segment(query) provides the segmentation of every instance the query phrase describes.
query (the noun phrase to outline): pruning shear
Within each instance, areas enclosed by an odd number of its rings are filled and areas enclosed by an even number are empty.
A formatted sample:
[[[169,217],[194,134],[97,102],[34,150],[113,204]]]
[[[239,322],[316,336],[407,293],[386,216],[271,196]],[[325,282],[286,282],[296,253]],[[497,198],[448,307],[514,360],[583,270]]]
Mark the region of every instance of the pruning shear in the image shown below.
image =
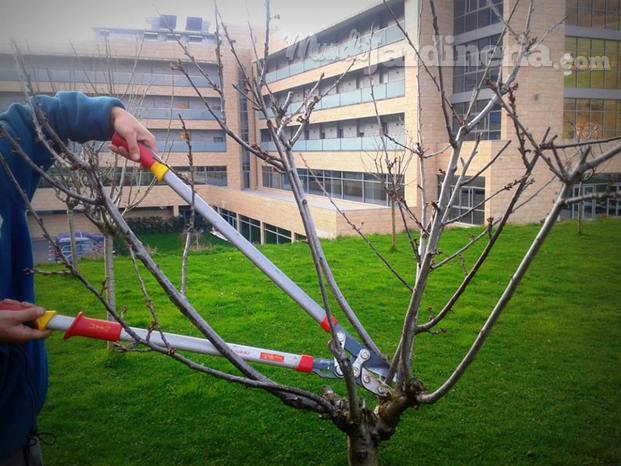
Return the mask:
[[[75,317],[63,316],[52,310],[46,310],[44,314],[28,325],[38,330],[64,331],[64,339],[79,336],[103,341],[118,342],[124,341],[131,342],[136,341],[134,335],[164,349],[171,349],[177,351],[186,351],[215,356],[222,355],[208,339],[132,327],[126,331],[119,322],[88,318],[81,312]],[[333,360],[318,358],[303,354],[296,354],[243,345],[228,343],[231,350],[244,360],[249,362],[290,369],[304,373],[313,373],[323,378],[335,378],[342,377],[339,367]],[[354,372],[360,380],[363,387],[381,396],[388,395],[382,384],[373,383],[374,377],[366,368],[362,368],[354,363]],[[1,301],[0,310],[22,310],[28,307],[22,303]]]
[[[190,205],[194,200],[194,209],[234,246],[320,325],[325,332],[331,332],[331,327],[326,311],[223,218],[184,181],[165,165],[157,154],[144,145],[140,144],[140,163],[143,168],[151,171],[158,182],[164,182]],[[390,387],[384,383],[388,370],[388,365],[384,358],[359,343],[332,316],[332,325],[341,347],[353,357],[352,366],[356,382],[369,391],[379,396],[384,396],[390,393]],[[232,344],[230,345],[244,360],[294,369],[303,372],[311,372],[326,378],[339,378],[343,376],[338,363],[333,359],[320,359],[305,355],[298,355]],[[92,335],[103,335],[117,338],[113,341],[129,339],[133,341],[130,335],[126,335],[119,323],[98,321],[79,315],[70,323],[65,316],[54,315],[48,319],[46,328],[66,331],[65,338],[76,335],[98,338]],[[170,334],[171,340],[166,339],[174,347],[191,351],[199,349],[207,354],[221,355],[208,341],[191,337]],[[113,145],[127,148],[127,143],[120,135],[114,134],[111,141]],[[85,334],[86,322],[91,328],[101,327],[103,334],[93,333]],[[158,332],[152,332],[150,337],[154,343],[159,336]],[[146,334],[144,329],[135,329],[137,334]],[[183,346],[174,346],[173,342]]]

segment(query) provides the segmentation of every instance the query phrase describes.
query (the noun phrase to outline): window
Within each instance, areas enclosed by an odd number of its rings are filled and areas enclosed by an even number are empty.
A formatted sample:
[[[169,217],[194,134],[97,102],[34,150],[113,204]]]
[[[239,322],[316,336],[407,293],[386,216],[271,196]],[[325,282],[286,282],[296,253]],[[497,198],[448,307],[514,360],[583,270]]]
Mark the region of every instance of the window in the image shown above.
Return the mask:
[[[566,98],[564,101],[564,126],[563,137],[569,139],[578,139],[582,140],[607,138],[621,135],[621,101],[611,100],[589,99],[574,99]]]
[[[454,0],[454,33],[455,35],[477,29],[482,28],[491,24],[498,23],[500,20],[493,10],[488,4],[488,0]],[[503,0],[493,0],[493,3],[500,14],[503,15]]]
[[[213,139],[214,143],[224,143],[225,140],[224,136],[214,136]]]
[[[188,16],[186,20],[186,30],[189,31],[198,31],[198,32],[202,31],[203,19],[200,17],[194,17]]]
[[[291,243],[291,231],[284,229],[268,224],[264,224],[265,243],[270,244],[280,244]]]
[[[575,219],[580,217],[584,219],[592,219],[598,217],[617,217],[621,216],[621,198],[616,199],[588,200],[574,204],[567,208],[564,216]],[[615,174],[597,174],[583,183],[574,185],[572,194],[574,197],[593,194],[610,192],[613,193],[621,193],[621,174],[617,173]]]
[[[204,171],[206,184],[216,186],[227,186],[227,166],[213,166],[211,167],[199,167]]]
[[[261,227],[259,221],[245,216],[240,216],[240,232],[249,242],[254,243],[260,243],[261,239]]]
[[[219,208],[219,213],[224,220],[236,229],[237,229],[237,214],[234,212],[221,208]]]
[[[388,135],[389,133],[388,127],[388,123],[383,121],[381,123],[382,132],[380,133],[383,135]]]
[[[154,178],[150,171],[146,171],[136,167],[128,167],[124,169],[122,168],[101,168],[100,171],[104,186],[120,186],[121,184],[124,186],[148,186],[153,182]],[[53,179],[57,178],[62,172],[58,168],[54,167],[47,172]],[[52,188],[51,184],[42,176],[39,188]]]
[[[500,106],[498,103],[469,134],[466,135],[466,140],[476,140],[478,134],[482,140],[495,140],[500,139],[501,123],[501,111]],[[462,116],[466,114],[469,103],[459,103],[454,105],[456,113]],[[484,108],[488,101],[482,100],[476,101],[476,104],[470,118],[478,114]],[[460,125],[454,117],[453,127],[455,133]]]
[[[194,166],[194,185],[202,185],[227,186],[227,168],[224,166],[215,166],[211,167],[199,166]],[[183,167],[174,167],[174,171],[183,177],[190,183],[191,177],[191,171],[189,166]]]
[[[456,45],[454,48],[453,93],[468,92],[477,87],[482,80],[484,76],[488,79],[495,81],[498,77],[501,63],[502,51],[499,35],[494,35],[477,40]],[[487,70],[488,63],[491,64]]]
[[[621,41],[571,37],[565,37],[565,88],[574,88],[621,89]]]
[[[174,30],[176,28],[177,20],[177,16],[175,15],[160,15],[160,28],[163,29],[170,29]]]
[[[158,40],[159,38],[159,34],[156,32],[149,32],[145,31],[143,34],[144,39],[147,40]]]
[[[604,29],[621,30],[620,15],[620,0],[566,0],[566,13],[567,17],[566,24],[572,26],[591,27]]]
[[[450,207],[448,219],[451,220],[459,218],[458,222],[463,223],[477,225],[483,225],[485,218],[485,177],[478,177],[467,185],[462,187],[455,199],[454,204]],[[439,195],[444,176],[438,176],[438,195]],[[451,184],[451,195],[454,190],[455,185]]]
[[[386,206],[389,202],[387,193],[388,175],[382,174],[324,170],[316,170],[300,169],[298,171],[305,192],[316,195]],[[280,174],[271,167],[263,166],[263,186],[269,188],[291,190],[290,186],[285,176]],[[402,186],[404,182],[403,177],[397,182]]]

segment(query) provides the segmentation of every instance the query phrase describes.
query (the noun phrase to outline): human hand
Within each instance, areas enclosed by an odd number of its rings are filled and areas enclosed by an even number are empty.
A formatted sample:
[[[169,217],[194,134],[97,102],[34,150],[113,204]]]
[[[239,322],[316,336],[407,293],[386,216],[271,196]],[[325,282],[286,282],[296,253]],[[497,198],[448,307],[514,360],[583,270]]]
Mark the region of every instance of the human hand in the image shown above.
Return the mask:
[[[34,321],[45,313],[44,309],[33,304],[6,299],[0,302],[0,343],[18,344],[25,343],[32,340],[38,340],[46,338],[50,335],[51,331],[40,331],[27,325]]]
[[[145,128],[134,116],[120,107],[114,107],[111,112],[112,124],[114,129],[127,143],[129,151],[125,148],[110,144],[108,148],[112,151],[124,157],[134,161],[140,161],[139,147],[139,143],[143,143],[152,150],[156,151],[156,140],[152,133]]]

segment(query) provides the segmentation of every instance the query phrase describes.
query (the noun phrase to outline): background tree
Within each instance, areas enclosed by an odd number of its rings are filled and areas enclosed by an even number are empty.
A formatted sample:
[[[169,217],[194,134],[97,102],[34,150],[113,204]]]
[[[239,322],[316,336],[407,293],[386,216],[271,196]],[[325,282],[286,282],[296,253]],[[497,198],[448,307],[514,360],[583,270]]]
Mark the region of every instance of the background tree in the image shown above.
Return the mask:
[[[421,174],[425,173],[424,164],[432,159],[445,160],[439,193],[422,181],[417,187],[421,201],[419,213],[410,208],[400,195],[395,193],[395,202],[412,247],[413,267],[407,278],[393,272],[410,294],[409,304],[402,311],[403,324],[394,348],[382,351],[340,289],[318,235],[299,173],[295,146],[310,123],[314,109],[327,92],[320,92],[323,76],[301,104],[291,105],[291,93],[283,101],[275,98],[266,79],[269,64],[271,9],[267,0],[263,53],[255,49],[255,69],[247,68],[235,50],[235,44],[216,9],[217,58],[222,75],[222,53],[229,53],[237,60],[244,87],[232,84],[249,106],[264,116],[274,151],[269,152],[250,144],[234,132],[194,84],[189,70],[197,70],[223,100],[225,82],[206,73],[186,48],[186,59],[178,61],[174,67],[185,76],[227,136],[263,162],[287,177],[303,224],[331,339],[329,348],[343,383],[316,393],[272,380],[241,358],[162,271],[129,226],[103,179],[98,160],[90,154],[77,154],[59,140],[38,111],[35,125],[57,161],[75,167],[86,180],[87,192],[79,192],[44,173],[39,173],[52,184],[120,232],[128,246],[151,322],[147,335],[135,332],[102,292],[68,262],[69,269],[135,341],[128,349],[147,348],[182,363],[196,371],[251,388],[264,390],[293,408],[315,412],[343,432],[347,438],[350,465],[377,465],[379,444],[390,439],[405,411],[437,403],[456,385],[477,356],[565,206],[591,199],[617,196],[610,192],[572,197],[572,187],[585,176],[620,153],[621,145],[615,140],[560,143],[550,129],[538,140],[520,119],[517,79],[522,61],[537,51],[548,33],[537,39],[532,33],[533,1],[523,6],[526,11],[522,25],[513,16],[520,1],[503,21],[502,41],[506,37],[519,46],[514,61],[493,81],[486,75],[477,86],[465,115],[458,114],[448,99],[442,66],[429,66],[420,55],[415,40],[399,25],[416,57],[419,73],[432,84],[446,125],[446,148],[435,152],[429,151],[418,128],[402,148],[405,154],[417,163]],[[427,387],[416,371],[416,340],[437,332],[440,324],[447,319],[489,256],[514,212],[537,197],[528,191],[533,182],[533,170],[543,163],[561,186],[557,198],[522,258],[460,363],[450,371],[450,375],[437,387]],[[180,313],[232,364],[234,372],[222,372],[177,351],[164,335],[143,273],[149,273]],[[468,211],[455,213],[454,207],[458,191],[494,165],[509,144],[514,144],[521,158],[521,174]],[[474,173],[469,168],[478,155],[478,139],[467,152],[463,142],[496,104],[501,106],[516,135]],[[491,218],[479,233],[455,251],[441,252],[440,243],[446,229],[493,198],[509,193],[509,199],[500,218]],[[369,387],[365,375],[344,346],[333,317],[336,310],[345,317],[366,352],[376,358],[381,378],[375,378],[374,400],[361,396],[359,385]],[[446,296],[445,304],[427,320],[423,319],[428,286],[442,267],[456,260],[462,261],[464,276],[462,282]],[[479,242],[484,247],[469,269],[463,260],[463,253]],[[481,111],[475,111],[474,103],[483,87],[492,90],[493,96]],[[428,6],[437,46],[441,43],[435,4],[430,0]],[[27,159],[17,142],[4,132],[19,156]],[[381,144],[396,143],[383,130],[380,135]],[[393,160],[380,158],[383,170],[390,171]],[[45,231],[45,225],[31,208],[31,213]],[[379,254],[385,267],[391,263]],[[256,43],[253,29],[248,32]]]

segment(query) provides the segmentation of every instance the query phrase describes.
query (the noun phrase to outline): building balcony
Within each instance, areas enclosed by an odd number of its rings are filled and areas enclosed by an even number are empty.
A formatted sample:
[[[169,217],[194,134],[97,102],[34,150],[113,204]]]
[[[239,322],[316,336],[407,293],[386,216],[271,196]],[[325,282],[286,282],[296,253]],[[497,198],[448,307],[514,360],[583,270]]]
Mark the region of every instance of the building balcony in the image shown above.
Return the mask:
[[[382,138],[378,136],[370,136],[366,137],[346,138],[315,139],[307,140],[298,140],[292,150],[299,152],[348,152],[363,151],[376,152],[384,150]],[[393,135],[392,138],[399,143],[386,139],[386,149],[390,151],[394,151],[403,150],[399,144],[404,144],[404,135]],[[277,151],[273,142],[261,142],[261,148],[266,151]]]
[[[146,120],[148,119],[159,120],[177,120],[179,113],[184,120],[215,120],[214,116],[206,109],[194,109],[162,108],[143,108],[135,113],[138,118]],[[222,117],[221,112],[217,112],[218,116]]]
[[[361,54],[401,40],[404,38],[403,34],[396,24],[355,39],[351,39],[343,43],[323,49],[321,52],[321,58],[308,58],[302,61],[295,62],[277,70],[272,71],[266,74],[266,83],[270,83],[333,63],[351,58]]]
[[[370,87],[368,87],[346,92],[325,96],[315,107],[316,110],[322,110],[348,106],[372,102],[373,98]],[[381,84],[373,86],[373,91],[376,101],[402,97],[405,95],[405,80]],[[302,105],[303,101],[297,101],[290,104],[289,109],[293,110],[298,108]],[[268,114],[271,119],[275,116],[272,110],[268,109]],[[262,114],[258,114],[260,119],[265,119]]]
[[[66,82],[80,84],[105,84],[111,82],[118,85],[148,85],[159,86],[192,87],[186,77],[180,74],[158,73],[136,73],[115,71],[110,73],[106,71],[64,70],[55,70],[35,68],[29,71],[32,80],[36,82],[52,82],[61,83]],[[0,81],[18,82],[21,81],[18,70],[11,68],[0,69]],[[199,88],[206,88],[210,87],[208,82],[203,76],[192,76],[193,83]],[[213,80],[217,83],[217,79],[215,75]]]
[[[199,152],[226,152],[226,142],[192,141],[192,151],[196,153]],[[187,153],[188,149],[186,142],[182,141],[157,141],[157,150],[162,153],[168,152],[177,153],[175,152]]]

